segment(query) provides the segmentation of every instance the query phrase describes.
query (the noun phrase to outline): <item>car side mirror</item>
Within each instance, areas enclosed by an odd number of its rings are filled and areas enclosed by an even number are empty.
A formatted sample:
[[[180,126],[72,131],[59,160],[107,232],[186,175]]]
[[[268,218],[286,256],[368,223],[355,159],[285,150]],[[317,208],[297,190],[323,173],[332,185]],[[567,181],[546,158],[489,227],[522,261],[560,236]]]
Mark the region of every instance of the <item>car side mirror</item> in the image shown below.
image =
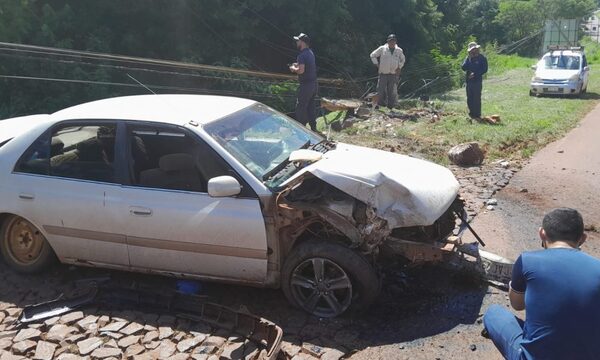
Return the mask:
[[[214,197],[229,197],[234,196],[240,194],[242,188],[238,180],[231,176],[220,176],[209,179],[207,187],[209,196]]]
[[[586,66],[582,69],[585,71],[589,71],[590,69],[590,67],[588,66]]]

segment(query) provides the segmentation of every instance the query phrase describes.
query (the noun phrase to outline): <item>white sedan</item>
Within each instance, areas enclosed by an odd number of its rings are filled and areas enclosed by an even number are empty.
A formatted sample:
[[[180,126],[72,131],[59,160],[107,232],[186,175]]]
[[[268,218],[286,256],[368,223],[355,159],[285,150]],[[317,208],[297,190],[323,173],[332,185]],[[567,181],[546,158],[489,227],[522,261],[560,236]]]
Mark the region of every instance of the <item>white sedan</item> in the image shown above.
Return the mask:
[[[107,99],[79,105],[48,115],[34,115],[0,121],[0,248],[3,259],[14,269],[21,272],[39,272],[56,259],[65,264],[101,267],[268,287],[281,287],[291,303],[321,317],[337,316],[351,307],[361,308],[376,299],[381,285],[377,268],[385,257],[402,257],[411,261],[439,261],[455,226],[456,212],[462,211],[461,201],[457,201],[458,183],[448,169],[413,157],[328,141],[281,114],[256,101],[226,97],[191,95],[145,95]]]

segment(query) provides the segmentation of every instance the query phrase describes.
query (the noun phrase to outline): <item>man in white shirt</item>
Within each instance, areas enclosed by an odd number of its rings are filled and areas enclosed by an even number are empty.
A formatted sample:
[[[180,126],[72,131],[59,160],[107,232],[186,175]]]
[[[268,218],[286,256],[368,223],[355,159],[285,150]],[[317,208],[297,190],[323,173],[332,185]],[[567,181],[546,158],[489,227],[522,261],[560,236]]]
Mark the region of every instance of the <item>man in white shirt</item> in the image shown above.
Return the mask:
[[[397,46],[397,40],[395,34],[390,34],[387,39],[387,44],[381,46],[375,50],[370,55],[371,59],[374,65],[378,67],[379,77],[377,90],[380,106],[386,106],[391,109],[396,105],[397,97],[397,91],[401,70],[405,63],[405,57],[402,49]]]

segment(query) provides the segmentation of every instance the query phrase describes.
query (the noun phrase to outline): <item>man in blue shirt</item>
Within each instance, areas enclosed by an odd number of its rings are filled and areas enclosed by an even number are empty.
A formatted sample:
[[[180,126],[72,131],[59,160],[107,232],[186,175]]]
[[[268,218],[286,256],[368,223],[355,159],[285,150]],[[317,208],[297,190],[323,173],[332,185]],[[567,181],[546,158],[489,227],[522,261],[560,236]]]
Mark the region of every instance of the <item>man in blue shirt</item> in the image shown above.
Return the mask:
[[[473,119],[477,119],[481,118],[481,99],[483,75],[487,73],[488,69],[488,63],[486,58],[480,54],[480,45],[474,42],[468,43],[468,55],[462,64],[462,68],[466,73],[466,82],[467,102],[469,110],[469,116]]]
[[[510,303],[515,310],[526,310],[526,318],[524,322],[517,318],[504,307],[497,305],[490,306],[483,318],[485,330],[506,359],[567,359],[571,360],[586,359],[600,359],[600,261],[579,249],[586,239],[583,220],[578,211],[568,208],[561,208],[552,211],[545,216],[539,232],[544,250],[525,252],[515,261],[509,292]]]
[[[316,120],[315,98],[318,90],[317,79],[317,74],[315,56],[310,47],[310,38],[305,33],[301,33],[297,36],[293,36],[297,46],[300,51],[296,63],[292,64],[289,68],[291,72],[298,74],[299,85],[296,108],[296,120],[305,126],[308,123],[313,131],[317,131]]]

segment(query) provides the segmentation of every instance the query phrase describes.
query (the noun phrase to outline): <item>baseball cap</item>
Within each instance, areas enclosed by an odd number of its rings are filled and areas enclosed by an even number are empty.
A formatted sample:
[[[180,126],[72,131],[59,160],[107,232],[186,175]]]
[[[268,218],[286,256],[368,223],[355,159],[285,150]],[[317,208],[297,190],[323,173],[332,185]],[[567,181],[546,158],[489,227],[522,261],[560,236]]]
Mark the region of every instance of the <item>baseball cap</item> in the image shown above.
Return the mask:
[[[388,36],[386,41],[395,40],[397,40],[397,38],[395,34],[392,34],[388,35]]]
[[[310,39],[308,35],[304,33],[300,33],[299,35],[295,36],[293,36],[294,40],[299,41],[303,41],[307,43],[311,42],[310,41]]]

